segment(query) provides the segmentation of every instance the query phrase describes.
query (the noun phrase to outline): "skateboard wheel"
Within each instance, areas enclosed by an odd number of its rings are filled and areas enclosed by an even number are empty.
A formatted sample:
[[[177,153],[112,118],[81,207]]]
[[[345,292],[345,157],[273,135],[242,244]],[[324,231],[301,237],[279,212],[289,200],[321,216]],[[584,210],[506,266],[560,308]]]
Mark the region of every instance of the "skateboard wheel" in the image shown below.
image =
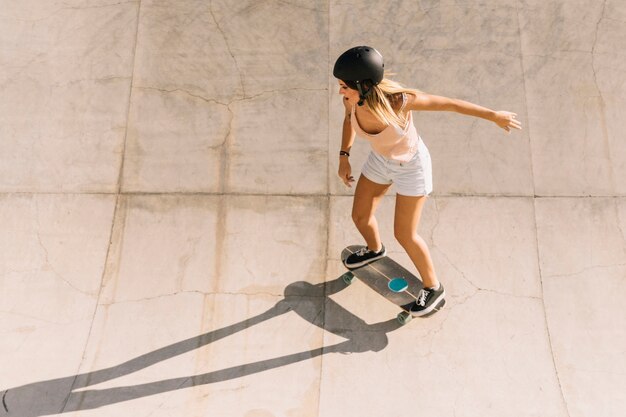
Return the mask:
[[[408,313],[406,312],[402,312],[397,315],[397,319],[399,323],[403,325],[407,323],[412,320],[412,316]]]
[[[343,274],[342,278],[345,284],[348,285],[352,284],[356,278],[353,273],[350,272]]]

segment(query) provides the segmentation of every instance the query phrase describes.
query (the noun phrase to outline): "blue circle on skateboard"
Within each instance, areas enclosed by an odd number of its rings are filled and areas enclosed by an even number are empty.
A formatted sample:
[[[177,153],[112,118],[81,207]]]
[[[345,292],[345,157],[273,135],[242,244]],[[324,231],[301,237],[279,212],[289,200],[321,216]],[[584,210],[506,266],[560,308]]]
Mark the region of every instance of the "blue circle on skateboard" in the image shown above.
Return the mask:
[[[402,278],[393,278],[388,284],[389,289],[394,292],[400,292],[405,291],[408,287],[408,283],[406,279]]]

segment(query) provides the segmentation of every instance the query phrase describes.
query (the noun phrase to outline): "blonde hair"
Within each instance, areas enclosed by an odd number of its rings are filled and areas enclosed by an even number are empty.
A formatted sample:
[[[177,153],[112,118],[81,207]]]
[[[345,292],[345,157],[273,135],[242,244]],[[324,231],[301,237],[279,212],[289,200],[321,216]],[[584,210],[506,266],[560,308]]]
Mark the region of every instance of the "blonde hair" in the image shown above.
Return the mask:
[[[408,112],[396,112],[393,107],[392,103],[390,99],[395,95],[402,93],[406,93],[417,94],[422,92],[418,90],[404,87],[399,83],[387,78],[383,78],[380,83],[373,87],[367,96],[366,101],[367,105],[378,120],[387,125],[397,125],[404,128],[408,120]],[[385,77],[394,74],[385,73]]]

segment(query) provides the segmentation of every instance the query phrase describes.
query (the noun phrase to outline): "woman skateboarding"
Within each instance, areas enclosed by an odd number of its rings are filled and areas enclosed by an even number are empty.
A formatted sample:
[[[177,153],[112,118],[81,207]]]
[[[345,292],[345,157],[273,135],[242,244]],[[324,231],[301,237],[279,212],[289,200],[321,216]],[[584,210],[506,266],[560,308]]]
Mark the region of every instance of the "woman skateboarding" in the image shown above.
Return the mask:
[[[416,130],[412,118],[412,111],[450,111],[490,120],[509,133],[512,128],[521,129],[521,125],[512,112],[491,110],[465,101],[427,94],[415,89],[406,88],[396,82],[384,77],[383,57],[376,49],[366,46],[357,46],[343,53],[337,60],[332,74],[337,78],[345,109],[338,175],[349,188],[354,181],[349,160],[350,152],[356,135],[370,142],[371,151],[357,183],[353,202],[352,219],[368,246],[344,259],[346,268],[356,268],[385,256],[386,250],[380,239],[375,213],[377,206],[393,182],[397,190],[394,220],[394,235],[415,265],[423,281],[424,287],[411,310],[412,316],[422,316],[431,312],[445,298],[445,291],[437,276],[427,244],[417,233],[421,213],[427,197],[432,191],[432,171],[429,151]]]

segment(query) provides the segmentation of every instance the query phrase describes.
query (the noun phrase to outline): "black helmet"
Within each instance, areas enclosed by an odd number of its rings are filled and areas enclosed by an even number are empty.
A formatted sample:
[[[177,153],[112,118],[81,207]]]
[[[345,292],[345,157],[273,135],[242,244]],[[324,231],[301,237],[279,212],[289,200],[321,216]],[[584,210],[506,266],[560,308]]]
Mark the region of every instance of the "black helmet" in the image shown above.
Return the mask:
[[[373,86],[377,85],[383,79],[384,69],[383,57],[376,49],[368,46],[357,46],[346,51],[339,57],[335,63],[333,71],[333,75],[337,78],[345,82],[349,87],[358,91],[360,96],[359,106],[363,104],[363,102]]]

